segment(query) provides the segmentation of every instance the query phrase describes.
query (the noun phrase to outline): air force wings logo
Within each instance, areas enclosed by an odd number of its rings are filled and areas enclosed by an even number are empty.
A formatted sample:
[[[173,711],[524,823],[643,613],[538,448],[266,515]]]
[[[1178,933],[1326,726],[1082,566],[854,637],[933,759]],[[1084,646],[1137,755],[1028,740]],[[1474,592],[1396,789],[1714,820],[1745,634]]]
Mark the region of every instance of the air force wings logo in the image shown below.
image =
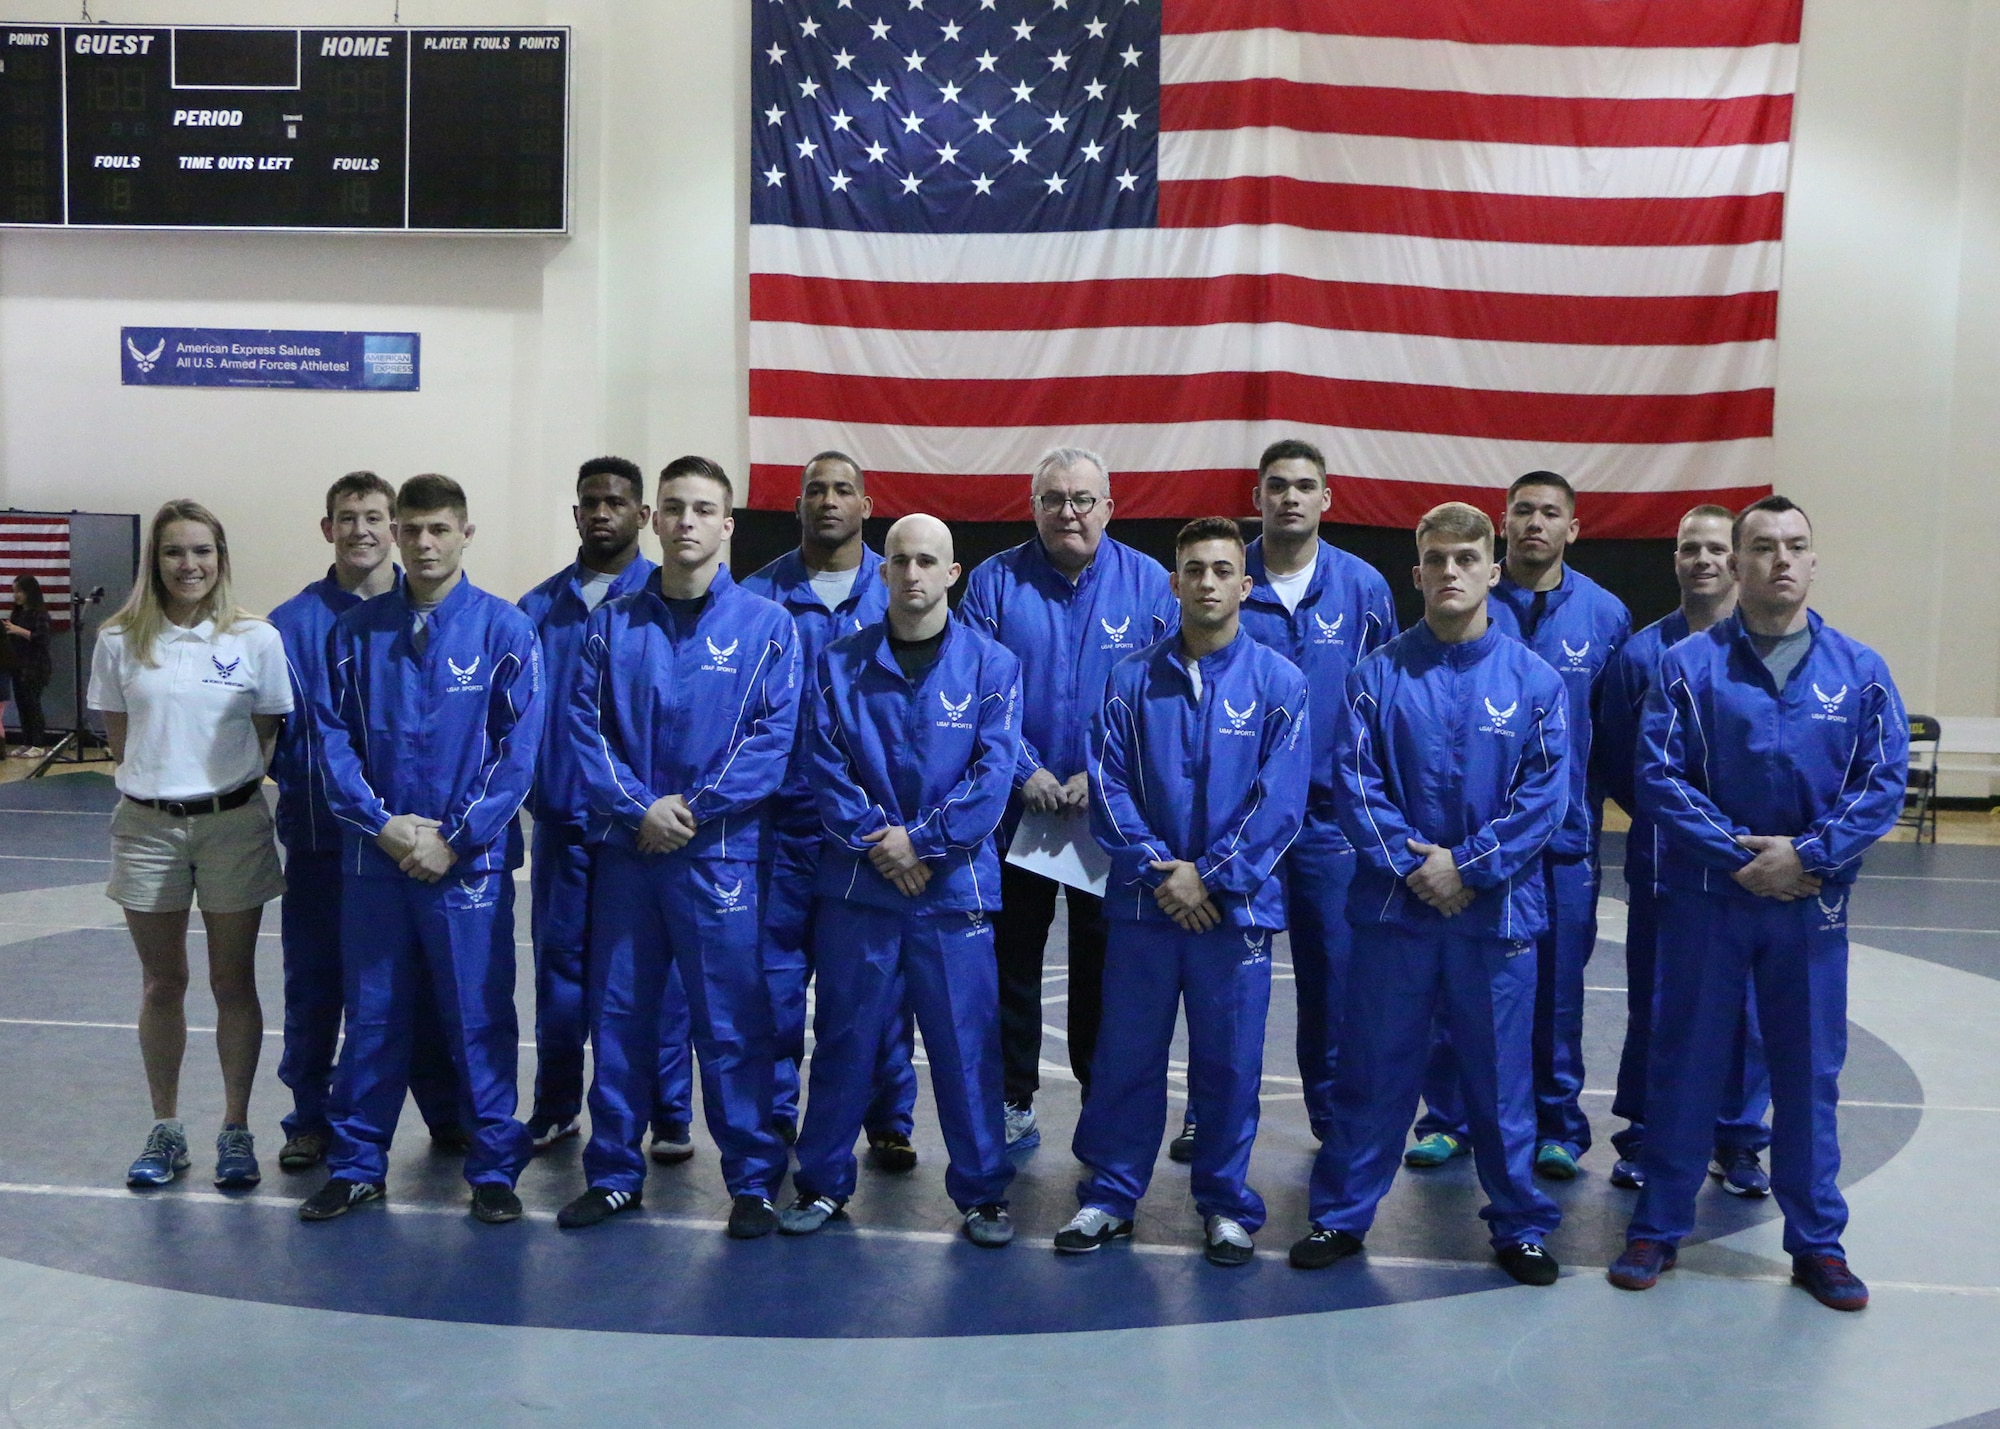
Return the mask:
[[[460,688],[470,688],[480,668],[481,658],[476,655],[469,665],[462,667],[447,656],[447,663]]]
[[[1499,707],[1489,698],[1482,698],[1490,723],[1482,727],[1483,732],[1499,734],[1512,734],[1508,722],[1518,710],[1519,700],[1503,709]]]
[[[730,662],[735,655],[740,645],[740,639],[730,641],[726,646],[720,646],[711,638],[705,637],[705,643],[710,659],[709,663],[702,667],[706,670],[732,674],[735,668]]]
[[[1830,931],[1842,928],[1844,924],[1846,897],[1845,893],[1836,893],[1830,903],[1826,898],[1815,895],[1815,900],[1822,918],[1821,931]]]
[[[963,720],[968,712],[972,702],[972,695],[969,693],[955,703],[940,690],[939,695],[940,703],[947,716],[954,721]]]
[[[164,337],[148,352],[142,352],[129,335],[124,340],[129,354],[138,370],[142,375],[150,373],[163,354],[166,343]]]
[[[211,656],[211,660],[217,676],[224,680],[231,679],[241,664],[241,658],[224,663],[219,657]]]
[[[740,911],[743,906],[744,882],[740,877],[733,887],[724,888],[719,882],[713,885],[719,910],[724,913]]]
[[[1115,626],[1106,618],[1100,617],[1099,623],[1105,634],[1113,644],[1124,644],[1131,622],[1129,614],[1125,619]]]
[[[1843,684],[1837,692],[1830,695],[1814,682],[1812,689],[1827,716],[1836,716],[1848,692],[1848,687]]]
[[[1586,640],[1580,648],[1573,647],[1564,639],[1560,642],[1563,653],[1572,667],[1581,667],[1588,656],[1592,647],[1592,642]]]
[[[1319,643],[1333,643],[1337,641],[1345,619],[1345,612],[1338,615],[1330,622],[1323,618],[1315,611],[1313,615],[1317,630]]]
[[[1230,728],[1223,732],[1234,734],[1245,734],[1250,733],[1246,727],[1257,713],[1258,705],[1256,701],[1251,701],[1246,708],[1239,710],[1224,697],[1223,706]]]

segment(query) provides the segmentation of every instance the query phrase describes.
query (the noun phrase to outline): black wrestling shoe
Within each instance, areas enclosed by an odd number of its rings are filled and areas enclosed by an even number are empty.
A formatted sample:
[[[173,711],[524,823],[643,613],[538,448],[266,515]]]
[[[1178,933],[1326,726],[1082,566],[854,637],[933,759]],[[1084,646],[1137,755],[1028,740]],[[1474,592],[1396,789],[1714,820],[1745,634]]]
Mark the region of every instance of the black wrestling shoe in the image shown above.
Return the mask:
[[[755,1239],[768,1235],[778,1227],[778,1213],[772,1201],[765,1195],[747,1193],[734,1196],[726,1229],[729,1236],[736,1239]]]
[[[313,1222],[330,1220],[343,1215],[353,1207],[384,1198],[383,1184],[334,1176],[300,1205],[299,1214],[301,1221]]]
[[[918,1163],[917,1153],[908,1138],[903,1133],[893,1130],[880,1133],[870,1133],[868,1159],[877,1170],[893,1173],[905,1173],[914,1169]]]
[[[1520,1284],[1535,1286],[1551,1286],[1559,1279],[1559,1266],[1553,1257],[1539,1244],[1522,1241],[1502,1247],[1495,1252],[1495,1258],[1504,1270]]]
[[[1316,1270],[1325,1268],[1342,1259],[1361,1253],[1364,1247],[1362,1240],[1344,1231],[1316,1227],[1291,1247],[1287,1261],[1292,1267],[1303,1270]]]
[[[579,1229],[597,1225],[620,1213],[638,1208],[641,1204],[641,1193],[622,1191],[592,1185],[560,1210],[557,1217],[557,1226],[567,1229]]]
[[[484,1224],[503,1224],[518,1220],[523,1214],[522,1204],[513,1188],[503,1183],[482,1183],[471,1188],[471,1215]]]

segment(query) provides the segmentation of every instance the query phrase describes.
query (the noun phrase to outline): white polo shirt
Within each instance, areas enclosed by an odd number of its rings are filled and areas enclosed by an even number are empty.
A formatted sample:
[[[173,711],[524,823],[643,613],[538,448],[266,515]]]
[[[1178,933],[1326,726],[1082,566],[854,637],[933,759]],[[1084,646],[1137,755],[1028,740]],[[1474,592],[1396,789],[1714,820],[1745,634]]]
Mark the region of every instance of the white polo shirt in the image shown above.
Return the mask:
[[[252,715],[283,715],[294,709],[287,663],[279,631],[267,621],[252,618],[240,621],[227,634],[217,634],[210,620],[189,629],[168,625],[159,638],[152,667],[127,651],[122,629],[103,629],[97,638],[87,699],[91,709],[127,715],[124,757],[115,781],[120,792],[136,798],[186,800],[216,796],[263,777],[264,768]]]

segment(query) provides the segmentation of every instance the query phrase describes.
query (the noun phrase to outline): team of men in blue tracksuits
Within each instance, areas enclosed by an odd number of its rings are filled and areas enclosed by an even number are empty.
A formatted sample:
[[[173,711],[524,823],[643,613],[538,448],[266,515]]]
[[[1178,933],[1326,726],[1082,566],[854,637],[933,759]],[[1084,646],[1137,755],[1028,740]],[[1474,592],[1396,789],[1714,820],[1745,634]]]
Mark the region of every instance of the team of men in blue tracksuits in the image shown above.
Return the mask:
[[[462,1135],[476,1219],[519,1219],[513,1183],[531,1155],[590,1124],[582,1188],[557,1221],[581,1229],[640,1206],[647,1163],[691,1156],[691,1062],[731,1199],[730,1235],[809,1234],[847,1213],[862,1134],[879,1169],[913,1168],[913,1028],[920,1030],[948,1161],[944,1184],[976,1246],[1008,1244],[1011,1157],[1036,1143],[1044,945],[1059,887],[1069,904],[1069,1059],[1080,1088],[1078,1209],[1054,1247],[1078,1255],[1130,1235],[1167,1128],[1169,1048],[1186,1011],[1188,1108],[1171,1156],[1187,1161],[1209,1261],[1247,1263],[1266,1207],[1250,1183],[1275,937],[1288,931],[1298,992],[1296,1055],[1317,1151],[1295,1267],[1316,1270],[1358,1253],[1398,1168],[1473,1156],[1496,1261],[1523,1284],[1553,1284],[1558,1210],[1535,1178],[1570,1179],[1591,1138],[1579,1106],[1583,970],[1597,933],[1599,811],[1606,792],[1632,813],[1629,1023],[1613,1181],[1640,1194],[1613,1284],[1644,1290],[1673,1265],[1706,1172],[1739,1195],[1776,1191],[1797,1282],[1836,1309],[1867,1303],[1844,1257],[1835,1111],[1845,1040],[1846,903],[1863,855],[1900,810],[1908,728],[1884,663],[1810,612],[1811,523],[1785,498],[1688,513],[1675,548],[1682,609],[1633,637],[1625,607],[1564,560],[1578,530],[1574,492],[1555,472],[1530,472],[1508,491],[1505,564],[1486,515],[1446,502],[1416,528],[1421,621],[1400,634],[1386,582],[1317,534],[1332,501],[1320,452],[1288,440],[1263,453],[1254,492],[1262,536],[1210,517],[1181,530],[1172,574],[1104,534],[1113,505],[1103,459],[1076,447],[1050,452],[1030,483],[1036,538],[976,568],[957,613],[946,601],[961,572],[944,523],[906,516],[878,558],[860,539],[869,504],[859,463],[826,451],[802,472],[799,548],[738,585],[723,563],[735,492],[723,469],[698,456],[668,464],[649,512],[637,467],[599,457],[578,475],[578,559],[513,606],[473,587],[460,564],[475,527],[450,479],[344,477],[327,499],[335,568],[278,611],[302,708],[277,757],[286,838],[287,1169],[326,1161],[331,1174],[300,1215],[324,1221],[381,1196],[402,1095],[412,1090],[440,1140]],[[536,1104],[515,1118],[514,892],[523,805],[533,814]],[[1024,818],[1040,840],[1089,839],[1110,862],[1097,895],[1002,860]],[[649,515],[663,562],[637,553]],[[1419,1095],[1429,1113],[1403,1148]]]

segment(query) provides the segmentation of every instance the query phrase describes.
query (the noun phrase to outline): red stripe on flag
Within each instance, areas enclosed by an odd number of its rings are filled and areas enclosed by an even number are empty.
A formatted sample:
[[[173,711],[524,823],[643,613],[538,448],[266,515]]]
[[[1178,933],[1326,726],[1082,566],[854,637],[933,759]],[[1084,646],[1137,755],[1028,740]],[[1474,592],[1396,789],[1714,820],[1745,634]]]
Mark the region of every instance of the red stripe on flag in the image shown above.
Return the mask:
[[[1482,340],[1600,345],[1669,346],[1758,341],[1775,337],[1776,292],[1754,292],[1721,296],[1599,297],[1490,292],[1320,281],[1284,274],[1007,284],[884,283],[753,272],[750,279],[751,320],[839,327],[927,331],[1034,331],[1102,327],[1194,327],[1208,324],[1282,322],[1310,327]]]
[[[1164,0],[1163,33],[1178,34],[1269,28],[1308,33],[1439,40],[1475,44],[1665,48],[1732,47],[1799,42],[1802,0],[1506,0],[1457,0],[1453,4],[1428,0]]]
[[[894,519],[920,510],[948,521],[1026,521],[1028,517],[1028,477],[869,471],[868,488],[876,516]],[[1120,518],[1182,518],[1197,513],[1249,517],[1253,473],[1249,469],[1118,473],[1112,480]],[[1578,516],[1586,537],[1604,539],[1673,537],[1681,517],[1694,505],[1712,501],[1736,510],[1770,493],[1770,487],[1699,491],[1579,493]],[[1465,501],[1497,516],[1506,498],[1504,489],[1333,476],[1334,507],[1328,519],[1340,523],[1413,529],[1422,514],[1443,501]],[[797,496],[798,468],[788,465],[761,464],[751,467],[749,507],[767,510],[789,509]]]
[[[1610,395],[1521,392],[1324,378],[1284,372],[1066,378],[1059,381],[986,379],[914,380],[753,368],[750,374],[750,413],[757,416],[918,427],[1049,427],[1085,424],[1276,420],[1346,428],[1535,442],[1636,444],[1726,441],[1772,435],[1772,389],[1678,395]]]
[[[1480,193],[1398,187],[1316,183],[1291,178],[1259,176],[1228,179],[1161,181],[1157,214],[1162,227],[1198,228],[1270,223],[1318,231],[1382,233],[1453,240],[1622,247],[1711,246],[1778,240],[1782,234],[1783,195],[1605,199]]]
[[[1787,94],[1715,100],[1567,98],[1322,85],[1270,78],[1235,81],[1176,84],[1162,87],[1160,126],[1163,132],[1273,127],[1303,132],[1356,134],[1429,140],[1586,147],[1697,147],[1786,143],[1790,136],[1794,100]]]

